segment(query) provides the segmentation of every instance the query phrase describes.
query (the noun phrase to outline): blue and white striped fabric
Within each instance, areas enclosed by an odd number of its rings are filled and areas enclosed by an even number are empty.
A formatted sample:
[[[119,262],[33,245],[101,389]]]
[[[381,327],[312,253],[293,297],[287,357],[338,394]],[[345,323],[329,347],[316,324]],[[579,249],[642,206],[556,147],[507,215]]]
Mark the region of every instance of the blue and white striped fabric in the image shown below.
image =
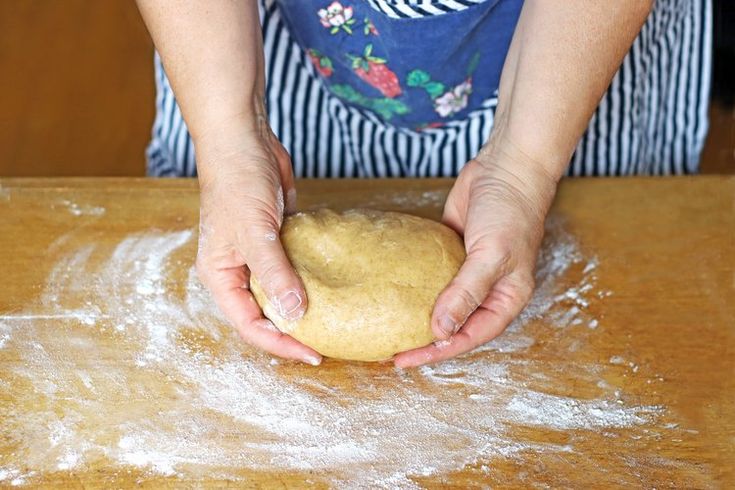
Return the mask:
[[[659,0],[602,100],[570,163],[568,174],[573,176],[653,174],[683,174],[696,172],[707,129],[707,113],[710,83],[712,16],[711,0]],[[261,16],[265,48],[268,110],[272,128],[291,155],[295,174],[299,177],[398,177],[455,176],[466,162],[477,153],[491,132],[497,100],[491,99],[463,120],[453,121],[442,127],[418,131],[389,125],[369,112],[347,105],[327,91],[304,50],[294,41],[284,23],[277,3],[273,0],[262,0]],[[160,61],[156,55],[157,110],[152,139],[147,151],[149,176],[195,176],[196,171],[193,145]],[[393,17],[414,17],[449,14],[485,0],[362,0],[378,11]]]
[[[370,5],[376,10],[392,18],[418,18],[433,15],[439,15],[464,10],[476,4],[482,3],[488,0],[367,0]]]

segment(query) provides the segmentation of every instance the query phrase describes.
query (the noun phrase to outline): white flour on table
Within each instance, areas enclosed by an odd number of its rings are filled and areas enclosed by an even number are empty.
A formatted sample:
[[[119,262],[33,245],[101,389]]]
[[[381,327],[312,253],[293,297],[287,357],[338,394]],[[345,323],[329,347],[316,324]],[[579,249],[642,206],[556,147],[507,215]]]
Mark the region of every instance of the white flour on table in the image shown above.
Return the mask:
[[[93,243],[72,249],[68,236],[57,241],[54,266],[39,301],[22,312],[0,312],[0,353],[12,351],[19,359],[4,362],[11,372],[0,374],[0,399],[6,400],[0,436],[14,445],[12,460],[0,460],[0,483],[32,484],[36,475],[56,471],[81,471],[95,462],[190,480],[217,478],[239,480],[238,468],[281,472],[306,470],[329,473],[327,482],[335,486],[394,487],[419,486],[410,477],[445,474],[481,462],[483,471],[492,472],[492,458],[511,458],[523,452],[575,452],[574,443],[548,444],[513,438],[512,428],[521,426],[560,431],[597,431],[636,427],[657,416],[661,408],[629,405],[622,394],[599,379],[599,365],[567,365],[559,358],[556,369],[577,377],[577,384],[596,390],[600,398],[580,399],[554,394],[554,382],[543,373],[555,369],[548,359],[542,364],[525,355],[534,347],[539,327],[582,343],[597,331],[598,321],[589,314],[586,307],[607,293],[596,288],[596,259],[583,257],[573,239],[557,226],[551,229],[539,261],[536,292],[529,306],[501,337],[467,356],[414,370],[398,370],[393,367],[329,362],[320,369],[277,360],[243,346],[224,322],[190,267],[193,251],[193,230],[131,234],[109,249]],[[186,284],[183,294],[176,289],[177,273]]]
[[[62,200],[58,201],[57,205],[66,208],[71,215],[80,216],[101,216],[105,214],[106,210],[104,207],[81,204],[63,198]]]

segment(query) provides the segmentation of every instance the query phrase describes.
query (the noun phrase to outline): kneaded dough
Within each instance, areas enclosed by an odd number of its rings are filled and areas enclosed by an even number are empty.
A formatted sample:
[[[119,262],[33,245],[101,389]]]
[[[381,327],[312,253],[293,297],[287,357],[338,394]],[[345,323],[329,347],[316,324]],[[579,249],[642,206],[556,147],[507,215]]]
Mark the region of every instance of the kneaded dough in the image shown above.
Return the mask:
[[[296,321],[286,321],[268,301],[257,281],[251,278],[251,289],[264,314],[282,331],[311,347],[324,356],[348,360],[367,361],[385,360],[402,351],[427,345],[435,339],[429,323],[436,297],[456,274],[465,256],[463,244],[459,236],[451,229],[437,222],[406,214],[371,210],[351,210],[340,213],[325,209],[299,213],[286,218],[282,226],[281,240],[287,255],[304,284],[309,305],[304,316]]]

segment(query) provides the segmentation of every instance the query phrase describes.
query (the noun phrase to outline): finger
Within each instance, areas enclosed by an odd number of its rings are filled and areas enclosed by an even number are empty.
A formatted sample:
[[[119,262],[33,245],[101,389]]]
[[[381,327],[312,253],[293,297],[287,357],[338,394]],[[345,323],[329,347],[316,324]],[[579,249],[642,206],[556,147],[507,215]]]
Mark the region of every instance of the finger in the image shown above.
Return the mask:
[[[291,214],[296,212],[297,208],[297,193],[295,187],[291,187],[286,189],[285,194],[285,205],[284,212],[287,214]]]
[[[470,251],[456,276],[438,296],[432,315],[431,324],[432,330],[437,339],[443,340],[448,338],[459,330],[468,318],[485,300],[494,284],[505,272],[510,255],[498,248],[491,250],[484,250]]]
[[[260,309],[251,293],[247,288],[248,276],[243,267],[224,269],[205,269],[200,274],[202,281],[211,292],[218,307],[235,328],[238,333],[247,343],[275,355],[285,358],[299,360],[312,365],[318,365],[321,361],[321,357],[317,352],[278,330],[271,322],[263,317]]]
[[[289,158],[284,164],[281,164],[281,173],[282,191],[284,195],[285,202],[284,203],[284,211],[287,215],[296,211],[296,198],[297,197],[292,169]]]
[[[296,191],[292,165],[290,157],[284,147],[277,141],[274,143],[278,145],[276,158],[278,163],[281,183],[285,201],[284,211],[287,215],[296,211]]]
[[[401,368],[413,367],[445,360],[469,351],[499,335],[511,320],[500,317],[483,308],[476,311],[467,321],[464,327],[459,332],[448,339],[435,342],[425,347],[415,349],[398,354],[394,359],[394,364]]]
[[[241,329],[237,329],[242,339],[249,344],[270,353],[284,358],[298,360],[314,366],[321,364],[322,360],[322,356],[316,351],[301,343],[292,337],[278,330],[270,320],[263,318],[251,323],[247,328]]]
[[[272,220],[265,218],[250,225],[247,234],[237,241],[244,244],[238,247],[252,273],[264,291],[268,300],[278,314],[286,320],[293,321],[302,317],[305,313],[307,305],[307,300],[303,285],[293,268],[284,250],[280,240],[278,227]]]
[[[507,284],[503,284],[494,289],[487,302],[487,307],[481,307],[470,316],[461,330],[447,340],[440,340],[428,346],[404,352],[395,356],[394,362],[397,367],[404,368],[442,361],[470,351],[490,341],[502,333],[505,329],[520,313],[527,303],[530,296],[531,286],[524,282],[518,282],[514,283],[514,279],[508,279]]]

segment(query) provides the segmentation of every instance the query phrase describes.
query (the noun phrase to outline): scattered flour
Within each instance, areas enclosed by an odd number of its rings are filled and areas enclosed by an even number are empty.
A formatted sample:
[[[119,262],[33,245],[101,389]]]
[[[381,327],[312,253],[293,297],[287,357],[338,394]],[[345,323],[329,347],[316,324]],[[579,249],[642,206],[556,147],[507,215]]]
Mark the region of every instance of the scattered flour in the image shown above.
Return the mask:
[[[390,366],[327,362],[319,368],[281,362],[241,344],[224,321],[187,261],[194,255],[194,231],[150,232],[129,235],[110,249],[94,243],[73,250],[65,237],[55,243],[54,266],[39,302],[18,313],[3,313],[0,319],[0,347],[18,353],[18,362],[5,361],[8,371],[0,374],[0,399],[10,400],[0,439],[17,442],[12,458],[0,466],[0,483],[31,484],[38,473],[79,468],[94,463],[137,468],[150,473],[194,480],[215,477],[239,480],[237,469],[325,472],[331,486],[418,487],[412,476],[445,474],[482,461],[485,474],[492,471],[492,459],[530,452],[574,452],[573,438],[561,445],[513,437],[514,427],[538,427],[559,431],[586,431],[635,427],[658,416],[658,408],[625,405],[611,386],[600,383],[595,366],[574,366],[578,381],[604,393],[603,398],[582,400],[553,394],[553,381],[545,379],[539,362],[525,354],[536,345],[532,329],[555,325],[584,340],[594,319],[586,311],[596,294],[595,279],[596,261],[584,258],[571,238],[557,227],[550,233],[539,259],[536,292],[529,306],[501,337],[466,356],[414,370],[399,370]],[[545,359],[544,370],[554,370],[554,361]],[[572,369],[560,359],[558,370]]]
[[[10,338],[10,334],[11,330],[10,326],[4,323],[0,322],[0,349],[4,348],[8,342]]]
[[[358,207],[384,209],[390,208],[391,210],[400,211],[414,212],[418,209],[426,208],[427,209],[436,208],[441,209],[448,195],[448,190],[433,190],[429,191],[413,190],[405,190],[403,189],[398,192],[394,191],[376,192],[367,200],[361,200]],[[315,209],[322,208],[330,204],[326,202],[314,202],[307,209]]]
[[[570,398],[532,393],[519,397],[513,398],[506,407],[509,412],[527,424],[541,426],[560,430],[579,429],[594,427],[623,427],[635,424],[641,424],[646,421],[642,415],[645,411],[640,408],[625,408],[607,400],[582,401]],[[647,411],[654,414],[656,409],[649,406]],[[528,402],[535,399],[535,403]]]
[[[418,207],[422,208],[443,205],[447,196],[447,190],[435,190],[433,191],[403,191],[399,193],[379,193],[374,195],[371,201],[365,204],[365,207],[372,207],[389,203],[395,206],[405,207],[407,209],[414,209]]]
[[[609,362],[610,364],[619,365],[625,364],[626,362],[624,358],[620,356],[617,355],[610,357]]]
[[[76,216],[101,216],[105,214],[106,210],[105,208],[100,206],[82,205],[66,199],[63,199],[58,202],[58,205],[65,207],[70,213]]]

